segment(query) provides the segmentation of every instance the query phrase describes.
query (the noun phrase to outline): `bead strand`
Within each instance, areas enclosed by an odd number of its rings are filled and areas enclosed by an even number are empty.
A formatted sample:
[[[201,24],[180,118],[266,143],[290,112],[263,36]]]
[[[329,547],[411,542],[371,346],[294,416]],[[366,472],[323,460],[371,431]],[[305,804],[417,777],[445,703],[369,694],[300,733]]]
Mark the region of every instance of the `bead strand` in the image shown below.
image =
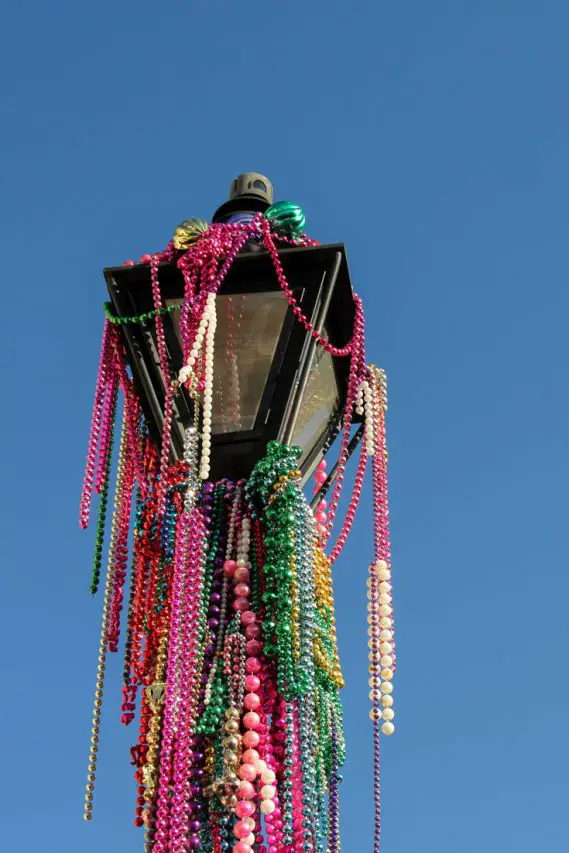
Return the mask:
[[[117,369],[114,369],[110,372],[108,389],[103,406],[99,451],[97,469],[95,481],[95,492],[99,494],[102,492],[109,477],[111,451],[113,436],[113,430],[115,421],[117,406],[119,386],[119,377]]]
[[[187,556],[189,533],[189,517],[183,513],[179,519],[176,540],[176,551],[174,569],[174,580],[170,621],[165,705],[161,751],[155,834],[155,853],[168,853],[170,814],[171,759],[174,745],[178,698],[179,694],[179,659],[181,644],[182,610],[187,567]]]
[[[373,658],[370,685],[372,689],[374,739],[374,803],[375,815],[374,838],[374,853],[379,853],[381,829],[380,770],[380,726],[382,734],[389,735],[394,732],[393,715],[393,676],[395,668],[395,648],[393,631],[389,531],[387,500],[387,478],[386,474],[387,454],[385,440],[385,423],[384,418],[387,405],[385,374],[372,365],[369,372],[373,395],[375,453],[372,460],[374,512],[374,541],[375,561],[370,568],[369,577],[371,617],[370,629],[373,636]]]
[[[330,536],[339,502],[349,455],[348,449],[351,433],[352,413],[357,392],[364,354],[364,334],[363,311],[361,300],[355,295],[355,307],[354,332],[351,351],[350,368],[340,443],[340,447],[336,478],[329,506],[327,528],[327,539]],[[340,549],[335,549],[334,560],[339,556]]]
[[[124,394],[124,406],[128,423],[128,450],[133,460],[136,476],[136,481],[142,496],[146,497],[147,489],[146,475],[144,461],[144,455],[142,451],[141,422],[141,410],[140,403],[133,390],[129,387]]]
[[[97,455],[97,450],[101,427],[101,420],[104,398],[106,392],[110,358],[109,338],[111,333],[109,321],[105,321],[102,338],[99,366],[95,390],[90,430],[89,436],[87,457],[80,503],[80,526],[84,529],[89,525],[90,510]]]
[[[215,308],[215,293],[208,293],[206,302],[192,345],[190,352],[185,364],[180,370],[178,374],[178,380],[180,384],[186,384],[192,374],[200,352],[204,343],[212,312]]]
[[[209,322],[207,328],[205,342],[205,384],[203,396],[203,421],[202,444],[202,452],[199,475],[201,480],[207,480],[210,472],[211,439],[212,423],[213,393],[214,355],[215,335],[217,323],[217,317],[215,305],[215,298],[210,304]]]
[[[378,560],[374,565],[374,571],[378,581],[377,588],[377,610],[379,617],[379,638],[380,642],[379,649],[380,656],[378,662],[381,667],[380,674],[382,681],[392,682],[394,672],[393,666],[394,662],[392,654],[393,648],[393,624],[391,616],[392,612],[391,602],[392,598],[391,581],[391,573],[385,560]],[[382,684],[381,688],[382,692],[389,694],[382,698],[381,702],[383,709],[381,716],[385,721],[382,727],[383,734],[389,735],[393,733],[394,727],[392,722],[394,715],[392,708],[393,700],[391,696],[392,689],[386,687]]]
[[[108,499],[110,480],[110,471],[112,463],[112,455],[114,440],[114,412],[113,415],[113,421],[109,428],[109,443],[107,451],[106,469],[100,499],[97,517],[97,522],[90,588],[90,592],[94,595],[98,590],[106,526]]]
[[[161,311],[163,307],[159,278],[159,273],[160,255],[154,254],[150,261],[152,291],[154,307],[156,314],[154,318],[158,353],[161,373],[164,386],[167,389],[169,385],[169,372],[168,351],[166,343],[164,324]]]
[[[376,485],[375,492],[376,504],[375,508],[377,533],[378,558],[375,564],[375,573],[379,582],[378,589],[378,611],[380,618],[379,624],[381,629],[380,638],[382,642],[380,648],[381,655],[380,662],[382,667],[381,676],[384,681],[392,681],[395,670],[395,650],[393,626],[393,619],[388,510],[387,505],[387,453],[385,441],[385,425],[384,418],[386,406],[386,397],[385,374],[378,372],[376,376],[376,385],[374,397],[374,412],[377,424],[377,461],[374,456],[374,470]],[[392,734],[394,730],[394,712],[392,708],[393,700],[390,695],[381,700],[384,707],[382,714],[384,721],[382,728],[383,734]]]
[[[146,755],[145,764],[143,768],[143,778],[145,786],[144,797],[147,803],[152,803],[155,794],[158,771],[159,743],[162,726],[162,721],[164,694],[164,679],[166,670],[168,637],[165,633],[160,640],[157,656],[153,683],[145,689],[153,714],[151,719],[147,736],[148,749]]]
[[[164,415],[162,427],[160,458],[160,478],[158,486],[158,506],[159,518],[162,519],[165,513],[167,496],[166,485],[170,454],[171,450],[171,433],[173,417],[174,395],[176,388],[175,384],[171,383],[166,389],[164,408]]]
[[[127,423],[125,413],[123,414],[117,465],[117,470],[111,527],[111,531],[109,543],[108,561],[112,568],[112,583],[114,591],[116,579],[116,553],[121,531],[121,519],[123,508],[124,493],[123,493],[127,472],[127,465],[125,460],[125,456],[127,440]],[[108,643],[111,632],[112,618],[112,593],[111,596],[111,612],[109,618],[109,624],[107,634],[107,641]]]
[[[368,459],[366,444],[362,444],[359,460],[354,479],[354,483],[344,522],[335,544],[331,551],[330,556],[332,563],[336,561],[343,548],[346,543],[355,519],[356,514],[363,488]]]
[[[317,510],[314,516],[317,525],[316,530],[320,541],[323,541],[326,535],[326,524],[328,520],[328,516],[326,512],[327,504],[325,500],[321,500],[318,505]],[[320,490],[327,478],[326,470],[327,466],[326,460],[322,459],[318,464],[314,477],[315,486],[314,487],[314,493],[317,494]]]
[[[233,546],[235,535],[235,526],[237,514],[241,499],[241,490],[237,487],[234,493],[230,512],[223,570],[223,577],[220,604],[220,624],[216,643],[214,659],[206,686],[204,702],[206,706],[210,704],[212,687],[217,670],[218,662],[222,652],[224,640],[227,615],[227,601],[229,580],[236,568],[236,563],[231,559],[233,552]]]
[[[164,516],[165,509],[166,495],[165,483],[170,453],[170,443],[173,414],[173,401],[176,385],[170,381],[170,370],[163,318],[161,314],[157,313],[155,319],[155,325],[157,345],[162,382],[165,390],[164,413],[162,428],[160,467],[159,509],[160,518]],[[160,254],[154,254],[150,260],[151,277],[154,308],[158,313],[163,306],[159,280],[159,266],[161,259]]]
[[[365,426],[365,433],[364,437],[366,452],[368,456],[373,456],[375,451],[374,432],[374,417],[372,393],[371,387],[367,381],[365,381],[363,390],[365,418],[364,422]]]
[[[172,817],[170,835],[170,850],[174,853],[182,853],[186,848],[186,839],[189,833],[189,786],[188,779],[193,757],[190,740],[193,733],[197,701],[197,682],[192,678],[197,669],[198,657],[199,623],[196,610],[200,602],[205,531],[203,519],[199,510],[195,508],[190,521],[190,537],[188,556],[191,561],[185,592],[185,608],[183,633],[181,647],[180,688],[178,713],[179,719],[176,734],[177,743],[173,769],[173,795],[171,803]],[[191,840],[194,846],[199,837],[194,835]]]
[[[318,332],[314,326],[303,313],[296,301],[293,292],[288,285],[280,259],[269,224],[265,219],[262,225],[262,232],[265,246],[271,256],[280,286],[284,292],[291,307],[297,319],[305,328],[317,342],[321,346],[332,355],[338,357],[349,355],[352,351],[353,345],[353,339],[345,347],[335,347],[322,335]]]
[[[338,754],[336,730],[334,723],[332,723],[331,741],[332,743],[332,770],[330,779],[329,794],[329,803],[328,805],[329,811],[327,849],[327,853],[340,853],[339,806],[338,777]]]
[[[117,315],[113,313],[111,302],[104,302],[103,305],[106,319],[113,324],[120,325],[143,324],[151,320],[155,319],[158,315],[162,316],[181,309],[182,303],[176,303],[136,315],[131,316]]]
[[[83,817],[87,821],[92,820],[93,796],[96,774],[101,715],[106,664],[108,625],[111,599],[113,572],[113,565],[110,558],[108,562],[104,593],[102,619],[98,653],[97,672],[92,720],[91,737],[88,764],[88,771],[84,811]]]

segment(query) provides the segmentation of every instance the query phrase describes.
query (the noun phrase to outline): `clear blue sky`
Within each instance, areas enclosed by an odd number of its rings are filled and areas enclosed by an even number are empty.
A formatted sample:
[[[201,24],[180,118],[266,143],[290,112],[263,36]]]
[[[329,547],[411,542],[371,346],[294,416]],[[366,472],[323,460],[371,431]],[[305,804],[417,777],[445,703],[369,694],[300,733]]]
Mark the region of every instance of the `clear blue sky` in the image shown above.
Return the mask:
[[[238,171],[257,170],[271,176],[279,195],[303,203],[313,237],[347,243],[354,280],[367,308],[370,358],[387,369],[390,382],[391,485],[398,640],[397,732],[383,750],[384,853],[564,853],[568,848],[569,753],[567,656],[569,421],[568,383],[569,9],[562,0],[435,0],[277,3],[167,2],[2,0],[0,70],[3,126],[0,162],[3,309],[1,316],[2,442],[2,679],[0,808],[3,850],[94,853],[142,851],[142,837],[132,826],[134,792],[127,748],[135,734],[118,727],[119,659],[111,667],[94,823],[84,826],[81,813],[100,607],[87,593],[93,534],[79,532],[76,515],[102,320],[103,267],[162,247],[181,218],[211,215]],[[342,802],[344,853],[371,850],[371,742],[366,681],[365,574],[371,551],[369,492],[350,543],[335,572],[341,652],[348,683],[344,696],[349,754]]]

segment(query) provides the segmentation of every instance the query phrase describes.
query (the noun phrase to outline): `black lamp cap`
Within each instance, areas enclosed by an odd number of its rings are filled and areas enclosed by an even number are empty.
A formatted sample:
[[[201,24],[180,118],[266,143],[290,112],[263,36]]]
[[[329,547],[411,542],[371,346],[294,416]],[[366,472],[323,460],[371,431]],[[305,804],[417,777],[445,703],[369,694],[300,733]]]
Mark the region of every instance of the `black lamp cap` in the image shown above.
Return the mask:
[[[266,211],[273,202],[273,185],[263,174],[252,172],[240,174],[232,183],[230,193],[230,199],[218,208],[213,217],[213,222],[222,222],[236,213],[249,213],[254,214]]]

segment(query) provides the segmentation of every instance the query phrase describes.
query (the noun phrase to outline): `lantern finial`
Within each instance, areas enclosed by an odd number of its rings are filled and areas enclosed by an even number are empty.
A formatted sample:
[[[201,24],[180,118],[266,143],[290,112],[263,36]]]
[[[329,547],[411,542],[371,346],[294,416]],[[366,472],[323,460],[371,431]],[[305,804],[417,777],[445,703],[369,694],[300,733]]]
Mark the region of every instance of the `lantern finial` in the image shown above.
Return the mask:
[[[265,211],[272,205],[274,192],[272,183],[264,175],[254,172],[247,172],[241,174],[234,179],[231,185],[229,200],[220,206],[213,216],[213,222],[225,222],[250,221],[254,214]]]
[[[254,172],[247,172],[241,174],[235,178],[231,185],[230,196],[231,201],[241,196],[257,195],[266,201],[269,206],[273,203],[273,185],[264,175]]]

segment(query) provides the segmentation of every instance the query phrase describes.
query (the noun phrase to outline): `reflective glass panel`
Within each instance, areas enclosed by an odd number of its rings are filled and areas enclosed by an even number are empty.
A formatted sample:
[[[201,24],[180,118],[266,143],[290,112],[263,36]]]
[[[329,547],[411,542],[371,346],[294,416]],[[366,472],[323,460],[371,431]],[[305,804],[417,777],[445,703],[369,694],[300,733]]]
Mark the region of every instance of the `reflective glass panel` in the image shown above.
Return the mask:
[[[338,409],[340,402],[339,389],[334,369],[332,356],[321,347],[317,347],[312,361],[312,365],[293,436],[293,443],[298,445],[304,450],[301,463],[325,430],[332,416]]]
[[[214,389],[212,419],[212,433],[217,434],[254,429],[257,416],[288,308],[286,296],[280,290],[216,296],[217,320],[214,354]],[[179,315],[177,311],[171,316],[179,337]]]

